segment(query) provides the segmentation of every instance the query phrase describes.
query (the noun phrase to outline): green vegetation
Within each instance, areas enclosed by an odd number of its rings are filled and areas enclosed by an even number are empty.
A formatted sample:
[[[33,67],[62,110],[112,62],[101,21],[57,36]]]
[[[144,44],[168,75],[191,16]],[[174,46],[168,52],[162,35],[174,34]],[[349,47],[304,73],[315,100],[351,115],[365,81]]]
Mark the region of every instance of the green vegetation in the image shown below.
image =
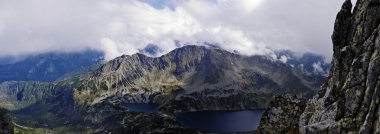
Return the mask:
[[[14,130],[15,134],[40,134],[51,133],[54,131],[48,130],[50,129],[36,128],[30,128],[17,125],[16,124]]]

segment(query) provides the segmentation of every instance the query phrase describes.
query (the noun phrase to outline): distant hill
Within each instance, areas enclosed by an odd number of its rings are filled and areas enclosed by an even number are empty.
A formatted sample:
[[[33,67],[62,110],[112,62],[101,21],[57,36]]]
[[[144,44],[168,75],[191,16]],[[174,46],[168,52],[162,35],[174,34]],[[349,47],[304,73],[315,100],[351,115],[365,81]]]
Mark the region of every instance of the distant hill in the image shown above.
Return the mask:
[[[326,63],[326,58],[321,55],[319,55],[311,53],[306,53],[299,55],[296,54],[296,53],[289,50],[278,50],[280,51],[276,51],[276,55],[279,60],[293,67],[298,69],[303,73],[307,75],[320,75],[327,76],[329,72],[330,68],[330,62]]]
[[[2,64],[0,64],[0,83],[6,81],[35,81],[52,82],[61,79],[70,75],[76,72],[86,69],[95,64],[103,60],[103,54],[97,51],[87,50],[87,51],[71,53],[56,53],[52,52],[36,55],[32,55],[27,57],[23,57],[21,61],[14,57],[2,57]]]

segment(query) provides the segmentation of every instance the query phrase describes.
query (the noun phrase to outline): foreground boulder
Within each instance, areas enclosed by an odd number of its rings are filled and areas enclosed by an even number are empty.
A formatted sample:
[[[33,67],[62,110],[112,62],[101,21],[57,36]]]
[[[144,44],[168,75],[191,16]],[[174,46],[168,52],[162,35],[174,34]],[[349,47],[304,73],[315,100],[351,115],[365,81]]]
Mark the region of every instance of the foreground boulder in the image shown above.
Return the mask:
[[[298,127],[299,129],[298,122],[299,118],[306,106],[306,101],[298,98],[294,96],[275,96],[272,101],[269,105],[270,108],[265,111],[261,120],[259,130],[262,133],[269,134],[290,133],[298,133]]]
[[[121,133],[144,134],[195,134],[199,134],[201,133],[196,130],[194,130],[183,127],[182,125],[177,122],[176,123],[175,117],[168,115],[160,113],[148,113],[130,112],[128,112],[123,115],[125,116],[117,117],[121,119],[121,121],[120,119],[121,124],[107,124],[100,127],[95,133],[103,134],[104,133],[113,133],[117,134]]]

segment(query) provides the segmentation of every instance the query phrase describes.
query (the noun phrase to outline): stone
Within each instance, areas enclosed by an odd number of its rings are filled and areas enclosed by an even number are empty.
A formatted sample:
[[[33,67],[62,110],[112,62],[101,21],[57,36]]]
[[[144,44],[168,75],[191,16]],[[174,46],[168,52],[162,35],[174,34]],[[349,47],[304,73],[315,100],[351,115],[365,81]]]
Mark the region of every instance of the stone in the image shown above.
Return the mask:
[[[294,96],[286,95],[282,96],[276,96],[274,97],[272,102],[269,104],[269,108],[265,111],[262,118],[260,122],[260,127],[258,128],[261,133],[268,134],[289,133],[298,133],[298,120],[300,116],[300,115],[305,108],[306,106],[306,101],[298,98]]]

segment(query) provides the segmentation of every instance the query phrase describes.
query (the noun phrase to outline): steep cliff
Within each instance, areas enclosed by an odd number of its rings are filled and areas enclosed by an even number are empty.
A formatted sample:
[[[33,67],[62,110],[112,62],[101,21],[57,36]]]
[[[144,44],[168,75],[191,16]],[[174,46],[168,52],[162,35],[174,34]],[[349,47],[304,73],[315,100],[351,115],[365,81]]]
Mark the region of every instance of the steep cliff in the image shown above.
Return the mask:
[[[305,110],[300,117],[299,122],[299,131],[302,133],[380,133],[380,118],[379,113],[380,109],[379,105],[380,99],[380,38],[379,34],[380,12],[380,1],[376,0],[358,0],[354,9],[352,11],[352,4],[350,0],[346,0],[336,18],[334,32],[332,36],[333,46],[334,51],[331,70],[328,78],[317,95],[307,103]]]
[[[306,133],[309,132],[319,132],[323,131],[330,132],[342,132],[346,133],[352,131],[362,133],[379,133],[379,110],[380,84],[379,79],[380,67],[380,39],[379,34],[380,12],[380,2],[375,0],[359,0],[351,13],[352,3],[348,0],[343,5],[341,11],[338,13],[332,38],[334,46],[334,57],[332,63],[332,67],[329,79],[322,87],[318,95],[315,99],[308,103],[305,111],[301,117],[300,122],[301,131]]]

